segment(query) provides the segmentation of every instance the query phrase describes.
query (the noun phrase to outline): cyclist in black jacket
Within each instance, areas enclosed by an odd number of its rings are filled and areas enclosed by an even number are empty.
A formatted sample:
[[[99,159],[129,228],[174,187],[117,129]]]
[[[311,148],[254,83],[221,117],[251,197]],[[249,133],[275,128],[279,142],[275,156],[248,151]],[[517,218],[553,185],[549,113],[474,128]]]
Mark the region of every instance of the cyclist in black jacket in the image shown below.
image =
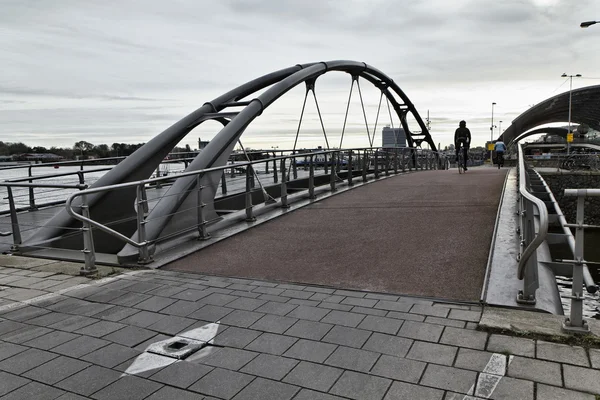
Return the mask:
[[[459,122],[459,128],[456,129],[454,139],[457,161],[458,157],[461,143],[463,145],[464,163],[465,163],[464,168],[465,172],[467,169],[468,151],[471,139],[471,135],[470,130],[466,127],[466,123],[464,120]]]

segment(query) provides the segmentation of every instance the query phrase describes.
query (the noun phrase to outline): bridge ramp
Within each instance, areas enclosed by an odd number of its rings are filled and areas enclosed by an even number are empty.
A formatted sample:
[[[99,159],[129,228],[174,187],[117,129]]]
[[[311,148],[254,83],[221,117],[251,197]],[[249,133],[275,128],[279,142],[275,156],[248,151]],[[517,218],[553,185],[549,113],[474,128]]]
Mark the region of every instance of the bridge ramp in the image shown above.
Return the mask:
[[[164,269],[278,281],[301,283],[464,301],[478,301],[481,292],[496,215],[506,171],[484,167],[472,169],[460,176],[456,169],[418,172],[387,178],[314,203],[222,241],[167,265]]]

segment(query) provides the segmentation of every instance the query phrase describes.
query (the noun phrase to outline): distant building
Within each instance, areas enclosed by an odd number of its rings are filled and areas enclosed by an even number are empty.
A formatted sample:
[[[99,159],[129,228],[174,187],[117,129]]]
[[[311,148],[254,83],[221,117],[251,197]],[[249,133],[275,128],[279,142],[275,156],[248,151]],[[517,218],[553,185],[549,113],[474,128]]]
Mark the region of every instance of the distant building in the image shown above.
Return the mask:
[[[403,147],[407,147],[406,140],[406,136],[405,132],[403,128],[391,128],[387,126],[382,129],[382,147],[384,148]]]

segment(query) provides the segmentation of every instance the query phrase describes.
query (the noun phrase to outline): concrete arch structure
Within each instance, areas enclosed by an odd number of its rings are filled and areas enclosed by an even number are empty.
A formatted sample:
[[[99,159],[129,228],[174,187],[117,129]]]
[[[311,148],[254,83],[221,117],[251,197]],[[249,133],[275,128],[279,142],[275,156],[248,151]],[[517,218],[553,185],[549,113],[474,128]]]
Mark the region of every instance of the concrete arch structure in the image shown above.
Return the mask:
[[[502,140],[506,143],[510,143],[514,141],[524,133],[538,126],[549,123],[562,122],[567,122],[569,113],[569,92],[566,92],[550,98],[532,107],[517,117],[498,139]],[[595,130],[600,130],[600,85],[596,85],[572,90],[571,95],[572,99],[571,103],[571,122],[575,124],[586,124],[591,128]]]
[[[355,79],[362,78],[381,90],[398,116],[406,134],[409,147],[417,147],[424,141],[435,151],[436,147],[425,124],[412,103],[396,83],[384,73],[364,63],[344,60],[297,65],[265,75],[240,86],[205,104],[155,137],[97,181],[92,187],[109,186],[148,178],[174,146],[202,122],[215,119],[225,126],[189,165],[186,171],[194,171],[224,165],[238,140],[249,124],[274,102],[294,87],[305,83],[307,91],[315,89],[315,84],[321,75],[335,71],[348,73]],[[188,218],[194,218],[176,212],[197,203],[198,199],[190,192],[198,184],[194,176],[177,180],[169,190],[173,195],[161,199],[153,209],[148,217],[149,222],[146,226],[146,239],[153,242],[166,233],[172,232]],[[135,190],[129,189],[93,194],[86,199],[92,216],[99,222],[131,219],[135,214],[133,206],[136,196]],[[64,210],[53,218],[39,231],[22,245],[82,249],[82,238],[80,234],[64,235],[71,229],[79,229],[81,225]],[[136,249],[102,232],[95,231],[96,251],[119,255],[126,258],[131,254],[138,253]],[[211,189],[202,191],[202,202],[212,204],[221,172],[203,174],[201,185]],[[137,236],[135,223],[124,223],[119,226],[114,224],[110,226],[135,240]],[[422,131],[417,133],[411,132],[407,123],[407,116],[410,112]],[[206,211],[208,220],[217,213],[209,206]],[[244,99],[264,90],[261,94],[249,100]],[[236,109],[231,113],[228,109]]]

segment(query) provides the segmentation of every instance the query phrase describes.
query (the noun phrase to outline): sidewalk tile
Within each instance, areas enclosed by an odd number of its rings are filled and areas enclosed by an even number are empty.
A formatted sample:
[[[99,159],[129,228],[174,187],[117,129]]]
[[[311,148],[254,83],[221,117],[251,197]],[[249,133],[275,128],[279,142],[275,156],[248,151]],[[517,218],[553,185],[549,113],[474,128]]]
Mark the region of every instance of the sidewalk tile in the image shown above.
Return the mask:
[[[431,316],[427,316],[425,320],[426,323],[430,323],[453,327],[458,328],[465,328],[466,324],[466,321],[456,320],[450,319]]]
[[[25,399],[46,400],[53,400],[62,395],[64,391],[53,387],[36,382],[31,382],[27,384],[10,393],[3,397],[3,400],[21,400]]]
[[[185,317],[201,308],[202,306],[200,303],[182,300],[177,300],[176,302],[161,310],[160,312],[169,315],[176,316]]]
[[[573,346],[547,342],[539,340],[537,342],[537,358],[569,364],[579,365],[580,366],[589,367],[588,357],[585,349],[578,346]]]
[[[250,351],[230,348],[212,348],[211,353],[205,357],[197,360],[197,362],[207,365],[220,368],[225,368],[231,370],[238,370],[255,358],[259,354]]]
[[[287,351],[298,339],[281,335],[274,334],[268,333],[264,333],[247,346],[244,348],[247,350],[278,355],[280,355]]]
[[[139,327],[146,328],[151,325],[161,320],[166,317],[165,315],[146,311],[140,311],[133,315],[119,321],[119,322],[123,324],[134,325]]]
[[[383,300],[379,300],[377,304],[373,308],[381,309],[398,312],[409,312],[413,305],[413,303],[401,302],[395,302]]]
[[[89,396],[94,393],[119,379],[121,374],[118,372],[98,366],[92,365],[92,366],[76,374],[57,383],[55,386],[84,396]]]
[[[297,342],[283,354],[285,356],[313,362],[322,363],[336,349],[336,345],[312,341],[302,339]]]
[[[60,345],[52,349],[52,352],[57,353],[76,358],[79,358],[85,355],[97,350],[110,344],[110,342],[102,339],[93,338],[93,337],[81,336],[73,340]]]
[[[405,321],[397,335],[401,336],[421,340],[434,342],[438,342],[444,328],[443,326],[431,324],[412,321]]]
[[[390,334],[394,335],[397,334],[403,322],[402,320],[395,319],[378,316],[369,315],[359,324],[358,328],[384,333]]]
[[[554,386],[550,386],[542,384],[537,384],[537,400],[562,400],[566,399],[571,400],[594,400],[597,398],[593,394],[578,392],[566,389],[558,388]]]
[[[239,392],[255,378],[249,375],[223,369],[217,368],[189,387],[189,390],[196,391],[206,395],[213,396],[229,400]]]
[[[368,351],[340,346],[329,357],[325,362],[325,364],[345,369],[348,369],[357,371],[368,372],[381,354]]]
[[[432,363],[450,366],[453,364],[456,353],[458,349],[457,347],[432,343],[427,342],[415,341],[415,342],[406,356],[406,358]]]
[[[351,327],[357,327],[362,321],[366,315],[342,311],[333,310],[322,319],[321,322],[334,324],[337,325],[341,325]]]
[[[420,386],[409,383],[394,381],[384,400],[442,400],[445,393],[441,390]]]
[[[471,387],[475,385],[477,377],[477,373],[473,371],[464,370],[456,368],[432,364],[429,364],[426,369],[420,384],[427,386],[452,391],[459,393],[467,393]]]
[[[400,357],[405,357],[409,349],[413,342],[413,340],[395,336],[378,333],[373,333],[367,342],[363,347],[363,349]]]
[[[301,388],[287,384],[264,379],[262,378],[256,378],[251,384],[246,387],[239,393],[235,396],[234,400],[290,400]]]
[[[370,373],[392,379],[415,383],[418,382],[426,366],[426,363],[387,355],[382,355],[372,369]]]
[[[275,380],[280,380],[298,364],[298,361],[293,359],[277,356],[265,354],[260,354],[240,370],[240,372]]]
[[[440,343],[482,350],[485,348],[488,334],[485,332],[476,331],[463,329],[450,327],[446,327],[440,340]]]
[[[190,318],[198,319],[206,321],[215,322],[220,320],[227,315],[234,311],[233,309],[219,306],[209,305],[205,305],[201,308],[190,314],[187,316]],[[198,302],[194,304],[199,304]]]
[[[1,371],[0,372],[0,397],[16,389],[29,383],[31,380],[27,379]]]
[[[320,321],[324,317],[331,312],[330,310],[316,307],[306,306],[298,306],[286,316],[290,317],[307,320],[316,321]]]
[[[361,348],[370,336],[372,332],[360,329],[352,328],[341,326],[335,326],[322,338],[315,338],[320,339],[324,342],[332,343],[352,347]],[[289,331],[285,334],[291,334]],[[332,327],[329,324],[328,327]]]
[[[257,299],[247,298],[237,298],[237,299],[227,304],[227,307],[240,310],[253,311],[262,306],[267,301]]]
[[[243,328],[234,327],[230,327],[221,333],[218,333],[214,340],[213,344],[220,346],[231,347],[243,349],[250,343],[254,340],[261,335],[261,332]]]
[[[534,400],[534,382],[512,378],[504,376],[498,383],[492,393],[491,397],[495,400],[511,400],[515,399],[524,400]]]
[[[487,350],[491,352],[502,353],[507,353],[511,355],[518,355],[533,358],[535,355],[535,341],[530,339],[516,337],[512,337],[503,335],[492,334],[489,339],[487,347]]]
[[[77,330],[74,332],[81,334],[99,338],[123,328],[127,325],[124,324],[110,321],[100,321],[93,324]]]
[[[482,372],[486,367],[491,358],[494,353],[475,350],[470,349],[466,348],[459,348],[458,355],[454,366],[460,368],[473,370],[478,372]]]
[[[542,383],[554,385],[560,385],[562,381],[560,364],[552,362],[531,359],[515,356],[511,363],[509,364],[507,376],[510,376]]]
[[[213,370],[213,368],[205,365],[184,361],[180,361],[169,365],[150,376],[150,379],[158,382],[185,389],[200,379]]]
[[[87,361],[108,368],[112,368],[134,357],[138,356],[140,352],[131,348],[116,344],[111,344],[107,346],[81,357],[81,360]]]
[[[343,371],[340,369],[313,363],[302,361],[284,378],[284,382],[297,385],[303,387],[326,392],[331,388],[335,381],[339,378]]]
[[[584,368],[567,365],[563,365],[565,388],[597,394],[600,394],[600,371],[593,369]]]
[[[270,314],[267,314],[250,326],[251,329],[267,332],[274,333],[283,333],[293,325],[298,319],[292,318],[279,316]]]
[[[88,367],[90,364],[86,362],[62,356],[60,356],[23,374],[23,376],[49,385],[53,385],[62,380]]]
[[[143,342],[155,336],[157,333],[146,329],[134,326],[127,326],[121,329],[103,337],[103,339],[107,340],[129,347],[134,347]]]
[[[479,321],[481,317],[481,311],[469,311],[457,309],[451,309],[448,318],[461,320],[473,322],[479,322]]]
[[[58,355],[46,351],[35,349],[28,349],[9,358],[7,358],[0,362],[0,370],[2,370],[14,374],[19,375],[59,356]]]
[[[447,318],[450,311],[450,308],[439,306],[432,306],[420,304],[416,304],[410,309],[410,313],[443,318]]]
[[[60,345],[64,343],[68,342],[79,337],[80,336],[69,332],[57,331],[54,331],[38,337],[22,344],[26,346],[47,350]]]
[[[157,296],[153,296],[137,304],[133,307],[143,310],[153,312],[158,312],[172,304],[178,300]]]
[[[314,391],[306,389],[302,389],[294,399],[295,400],[345,400],[340,397]]]
[[[231,296],[227,294],[215,293],[211,293],[211,294],[201,299],[200,302],[204,304],[209,304],[219,306],[223,306],[227,305],[235,300],[240,298],[236,296]],[[245,301],[253,299],[242,299]]]
[[[340,379],[336,383],[330,391],[330,393],[337,395],[349,397],[358,400],[368,399],[373,400],[382,400],[392,381],[388,379],[365,374],[358,373],[350,371],[345,371]]]
[[[260,313],[247,311],[235,310],[229,314],[221,319],[220,322],[223,324],[245,328],[249,327],[265,315],[266,314]]]
[[[378,316],[382,317],[387,315],[389,311],[385,310],[355,306],[350,311],[354,313],[358,313],[370,315]]]
[[[165,386],[145,399],[146,400],[202,400],[206,398],[203,395],[174,388]],[[56,400],[62,400],[61,398]]]
[[[118,380],[105,387],[96,393],[92,395],[92,398],[99,400],[113,400],[117,399],[138,400],[142,400],[159,389],[164,385],[133,376],[123,376]]]
[[[259,307],[255,309],[255,311],[263,313],[279,315],[284,316],[293,310],[298,307],[297,305],[285,303],[273,302],[263,302],[264,304]]]
[[[148,329],[156,331],[165,334],[170,335],[174,335],[185,330],[198,321],[189,318],[174,316],[166,316],[166,317],[158,321],[147,327]]]
[[[352,297],[347,297],[339,304],[344,304],[354,306],[370,308],[374,307],[377,304],[378,300]]]
[[[23,346],[16,344],[10,343],[0,342],[0,361],[27,350],[27,348]]]

